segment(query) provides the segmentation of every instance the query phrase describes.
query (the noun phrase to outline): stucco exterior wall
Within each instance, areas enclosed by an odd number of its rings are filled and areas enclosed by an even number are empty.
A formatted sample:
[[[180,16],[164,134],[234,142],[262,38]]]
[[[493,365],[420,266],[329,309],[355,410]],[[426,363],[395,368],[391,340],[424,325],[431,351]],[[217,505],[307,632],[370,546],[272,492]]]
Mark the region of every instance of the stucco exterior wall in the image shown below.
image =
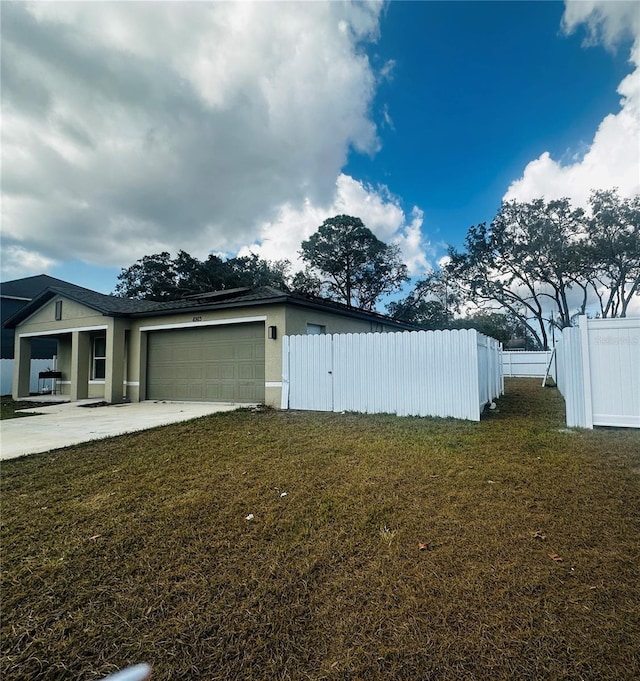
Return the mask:
[[[287,308],[286,327],[286,335],[307,335],[307,324],[317,324],[325,327],[325,334],[341,333],[391,332],[400,330],[390,325],[371,320],[361,320],[331,312],[291,306]]]
[[[58,342],[58,351],[56,369],[63,374],[56,387],[59,393],[77,400],[77,384],[73,390],[75,373],[80,369],[81,379],[80,397],[102,398],[105,394],[105,382],[90,381],[91,357],[90,342],[83,343],[81,355],[74,357],[73,344],[73,335],[86,334],[90,337],[98,333],[107,335],[114,332],[115,320],[81,304],[63,297],[57,297],[50,300],[16,327],[15,334],[16,339],[15,352],[19,355],[21,346],[20,339],[41,338],[55,338]],[[61,319],[55,320],[56,301],[62,301]],[[14,393],[24,393],[24,387],[14,386]]]
[[[265,341],[265,403],[278,408],[281,401],[282,379],[282,339],[284,335],[307,334],[307,324],[321,325],[327,334],[339,333],[386,332],[399,330],[381,321],[359,319],[327,310],[280,304],[267,304],[206,311],[189,311],[132,318],[117,318],[105,316],[83,305],[64,298],[54,298],[21,323],[16,330],[16,336],[41,337],[54,337],[58,339],[58,369],[63,375],[59,386],[60,392],[75,400],[84,397],[103,398],[110,402],[119,402],[124,399],[138,401],[146,399],[147,345],[149,332],[171,329],[204,328],[230,324],[259,321],[264,324]],[[106,334],[107,353],[105,381],[91,379],[91,342],[96,333]],[[62,300],[62,319],[55,320],[56,300]],[[268,338],[270,326],[276,328],[275,338]],[[19,344],[16,340],[16,353]]]
[[[16,334],[49,332],[79,327],[107,325],[111,322],[111,318],[105,316],[86,306],[62,297],[57,297],[50,300],[20,324],[16,330]],[[62,301],[62,317],[59,321],[55,319],[56,301]]]

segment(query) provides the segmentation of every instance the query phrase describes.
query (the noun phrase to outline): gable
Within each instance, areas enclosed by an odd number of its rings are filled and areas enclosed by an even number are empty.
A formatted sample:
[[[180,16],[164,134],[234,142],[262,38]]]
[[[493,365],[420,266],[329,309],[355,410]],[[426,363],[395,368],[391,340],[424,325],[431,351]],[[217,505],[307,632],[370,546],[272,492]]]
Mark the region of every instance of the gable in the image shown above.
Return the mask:
[[[48,300],[15,327],[18,333],[32,333],[43,332],[97,325],[104,325],[106,321],[105,316],[93,309],[83,304],[60,295],[57,295]],[[56,319],[56,312],[58,308],[60,319]]]

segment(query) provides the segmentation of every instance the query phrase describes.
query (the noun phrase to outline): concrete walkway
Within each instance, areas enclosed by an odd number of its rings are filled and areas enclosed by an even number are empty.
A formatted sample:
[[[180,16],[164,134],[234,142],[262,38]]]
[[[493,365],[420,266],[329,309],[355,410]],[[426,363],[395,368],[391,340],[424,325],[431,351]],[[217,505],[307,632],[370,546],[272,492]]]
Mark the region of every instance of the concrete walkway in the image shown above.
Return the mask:
[[[191,419],[218,412],[253,406],[245,404],[182,402],[146,402],[90,407],[81,405],[96,404],[96,399],[73,402],[20,410],[28,412],[37,412],[37,416],[0,420],[0,459],[8,459],[126,433],[138,431]]]

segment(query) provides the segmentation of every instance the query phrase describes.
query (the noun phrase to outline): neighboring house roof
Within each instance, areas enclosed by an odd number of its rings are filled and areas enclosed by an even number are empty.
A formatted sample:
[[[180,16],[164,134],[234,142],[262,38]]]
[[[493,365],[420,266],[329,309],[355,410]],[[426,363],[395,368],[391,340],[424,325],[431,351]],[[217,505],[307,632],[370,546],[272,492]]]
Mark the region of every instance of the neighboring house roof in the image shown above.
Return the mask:
[[[287,304],[332,312],[345,316],[379,322],[394,326],[400,329],[412,329],[416,327],[395,320],[378,313],[348,307],[342,304],[318,298],[310,298],[267,286],[255,288],[239,288],[194,295],[180,300],[159,302],[126,298],[102,294],[78,287],[73,289],[53,286],[44,291],[5,322],[5,327],[13,328],[53,297],[62,295],[97,311],[106,316],[123,317],[141,317],[162,315],[192,310],[201,311],[270,304]]]
[[[12,327],[7,327],[4,322],[14,316],[32,300],[37,297],[49,287],[56,287],[60,290],[81,292],[89,290],[57,278],[42,274],[8,281],[0,283],[0,297],[2,301],[0,312],[0,317],[2,321],[1,340],[1,355],[3,359],[12,359],[14,355],[14,336]],[[36,339],[32,345],[33,358],[51,358],[56,350],[56,340]]]
[[[85,288],[57,278],[42,274],[8,281],[0,283],[0,296],[4,298],[11,298],[21,300],[32,300],[45,290],[51,287],[63,288],[67,290],[89,291]]]

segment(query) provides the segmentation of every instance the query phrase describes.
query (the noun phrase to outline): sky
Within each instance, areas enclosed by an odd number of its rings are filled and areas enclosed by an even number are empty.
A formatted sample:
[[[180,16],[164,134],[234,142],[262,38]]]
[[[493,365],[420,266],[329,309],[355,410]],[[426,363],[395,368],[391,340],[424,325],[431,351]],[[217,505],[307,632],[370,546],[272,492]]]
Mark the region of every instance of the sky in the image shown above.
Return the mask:
[[[392,2],[1,2],[1,271],[2,281],[44,273],[105,293],[114,291],[118,273],[146,254],[184,250],[201,259],[212,253],[232,256],[254,252],[269,260],[287,258],[299,269],[298,248],[327,218],[339,214],[357,215],[382,241],[398,244],[414,282],[436,265],[450,244],[460,249],[469,226],[493,219],[502,200],[567,197],[585,207],[591,190],[618,187],[622,197],[640,192],[640,4],[599,0],[556,2]]]

